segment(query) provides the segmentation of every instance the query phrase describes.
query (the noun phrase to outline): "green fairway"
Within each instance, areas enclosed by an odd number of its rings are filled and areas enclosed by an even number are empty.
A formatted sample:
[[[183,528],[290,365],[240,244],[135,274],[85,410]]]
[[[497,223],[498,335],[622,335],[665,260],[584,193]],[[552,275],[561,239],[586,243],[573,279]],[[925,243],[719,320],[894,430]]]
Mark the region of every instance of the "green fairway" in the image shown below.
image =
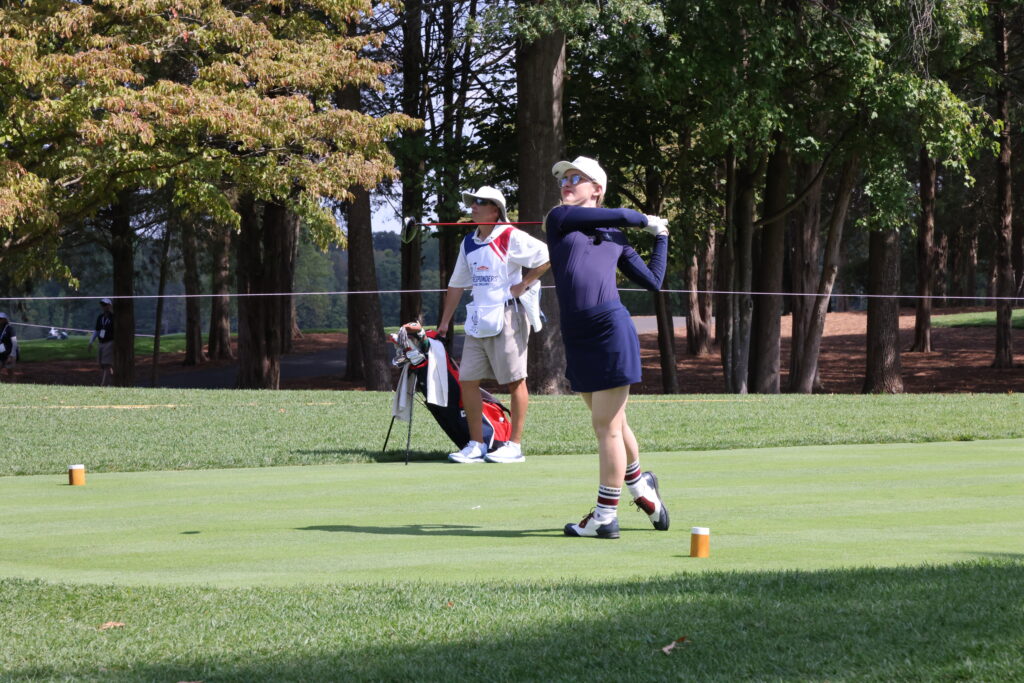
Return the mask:
[[[387,454],[381,452],[390,421],[391,393],[380,392],[117,389],[6,384],[0,394],[5,448],[0,456],[0,476],[63,473],[69,464],[83,462],[91,472],[236,468],[404,460],[406,423],[396,422]],[[630,399],[628,416],[645,453],[720,449],[1024,438],[1024,394],[819,395],[641,395]],[[528,456],[594,454],[596,445],[585,405],[577,396],[538,396],[531,399],[524,444]],[[412,459],[441,461],[454,446],[423,407],[417,406],[413,420]]]
[[[0,478],[0,575],[80,583],[248,585],[385,581],[472,582],[516,577],[540,580],[648,578],[682,571],[794,569],[946,563],[1018,553],[1024,548],[1024,470],[1019,463],[1024,441],[967,442],[645,454],[644,465],[658,473],[674,526],[667,534],[653,531],[644,516],[630,508],[622,510],[623,536],[618,542],[563,538],[561,526],[580,517],[593,505],[596,457],[535,458],[520,466],[458,466],[436,463],[294,467],[180,472],[90,473],[86,487],[69,487],[63,475]],[[712,558],[689,559],[689,527],[697,525],[712,528]]]
[[[577,397],[541,396],[532,401],[524,465],[451,466],[442,461],[451,444],[423,409],[417,409],[412,435],[412,465],[403,466],[405,425],[398,422],[388,453],[379,452],[389,420],[390,394],[369,392],[247,392],[77,388],[16,385],[0,393],[5,446],[0,459],[0,546],[0,680],[211,681],[700,680],[1021,680],[1024,667],[1024,398],[1021,394],[880,396],[634,396],[629,418],[641,441],[644,466],[657,472],[673,520],[670,532],[658,532],[623,500],[621,540],[565,539],[560,528],[590,510],[596,491],[595,445],[584,405]],[[711,558],[689,558],[689,528],[711,528]],[[81,461],[89,467],[86,487],[67,486],[66,466]],[[660,648],[686,637],[669,656]]]

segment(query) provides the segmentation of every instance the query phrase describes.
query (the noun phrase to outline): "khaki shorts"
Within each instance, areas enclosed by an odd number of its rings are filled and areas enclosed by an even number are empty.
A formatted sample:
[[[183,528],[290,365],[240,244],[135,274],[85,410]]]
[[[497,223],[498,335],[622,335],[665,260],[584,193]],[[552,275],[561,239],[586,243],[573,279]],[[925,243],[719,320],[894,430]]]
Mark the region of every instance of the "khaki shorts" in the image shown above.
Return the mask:
[[[473,381],[487,379],[495,379],[499,384],[504,385],[527,377],[527,352],[529,333],[529,325],[523,305],[506,307],[503,329],[498,335],[486,338],[477,338],[466,335],[460,368],[460,379]]]
[[[107,342],[105,343],[100,343],[98,353],[98,361],[101,367],[106,366],[112,366],[114,363],[114,342]]]

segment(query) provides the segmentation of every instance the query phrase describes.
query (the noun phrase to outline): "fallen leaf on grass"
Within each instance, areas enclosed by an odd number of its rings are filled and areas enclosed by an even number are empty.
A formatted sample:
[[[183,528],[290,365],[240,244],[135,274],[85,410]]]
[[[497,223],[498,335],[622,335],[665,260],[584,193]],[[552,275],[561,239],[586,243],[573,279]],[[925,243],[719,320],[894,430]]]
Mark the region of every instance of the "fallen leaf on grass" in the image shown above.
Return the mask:
[[[109,621],[105,623],[98,627],[98,630],[105,630],[124,627],[126,624],[122,622]]]
[[[683,636],[673,641],[661,649],[664,654],[669,655],[676,646],[684,644],[688,640],[687,636]]]
[[[454,606],[454,602],[450,601],[448,601],[446,605],[447,608],[453,608]]]

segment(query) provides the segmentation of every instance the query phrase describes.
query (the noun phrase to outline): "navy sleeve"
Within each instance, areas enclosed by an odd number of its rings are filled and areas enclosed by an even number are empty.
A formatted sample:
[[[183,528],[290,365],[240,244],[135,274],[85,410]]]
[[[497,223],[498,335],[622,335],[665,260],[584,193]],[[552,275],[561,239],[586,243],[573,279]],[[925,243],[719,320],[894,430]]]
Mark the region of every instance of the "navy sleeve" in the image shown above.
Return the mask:
[[[645,215],[630,209],[611,209],[592,207],[582,207],[562,205],[552,210],[549,214],[549,219],[554,218],[554,221],[549,223],[548,230],[550,235],[555,223],[561,234],[575,230],[585,232],[604,227],[645,227],[648,223]]]
[[[656,236],[655,246],[649,264],[645,264],[639,254],[630,246],[626,245],[618,262],[618,267],[630,280],[644,288],[653,291],[659,291],[663,283],[667,265],[667,257],[668,237],[664,235]]]

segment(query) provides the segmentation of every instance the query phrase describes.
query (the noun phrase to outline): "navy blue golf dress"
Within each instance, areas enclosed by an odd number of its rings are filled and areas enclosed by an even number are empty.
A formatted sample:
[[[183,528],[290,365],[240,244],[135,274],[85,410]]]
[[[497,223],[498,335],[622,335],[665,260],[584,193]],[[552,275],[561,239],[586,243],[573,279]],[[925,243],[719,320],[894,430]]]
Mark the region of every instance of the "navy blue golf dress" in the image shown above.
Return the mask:
[[[561,330],[566,352],[566,375],[574,392],[593,392],[640,382],[641,372],[638,336],[627,309],[621,304],[616,281],[617,270],[645,289],[656,291],[661,287],[666,271],[668,236],[658,236],[650,260],[647,264],[628,243],[621,227],[643,227],[647,225],[646,216],[634,210],[560,206],[550,211],[545,220],[547,239],[560,310]]]

